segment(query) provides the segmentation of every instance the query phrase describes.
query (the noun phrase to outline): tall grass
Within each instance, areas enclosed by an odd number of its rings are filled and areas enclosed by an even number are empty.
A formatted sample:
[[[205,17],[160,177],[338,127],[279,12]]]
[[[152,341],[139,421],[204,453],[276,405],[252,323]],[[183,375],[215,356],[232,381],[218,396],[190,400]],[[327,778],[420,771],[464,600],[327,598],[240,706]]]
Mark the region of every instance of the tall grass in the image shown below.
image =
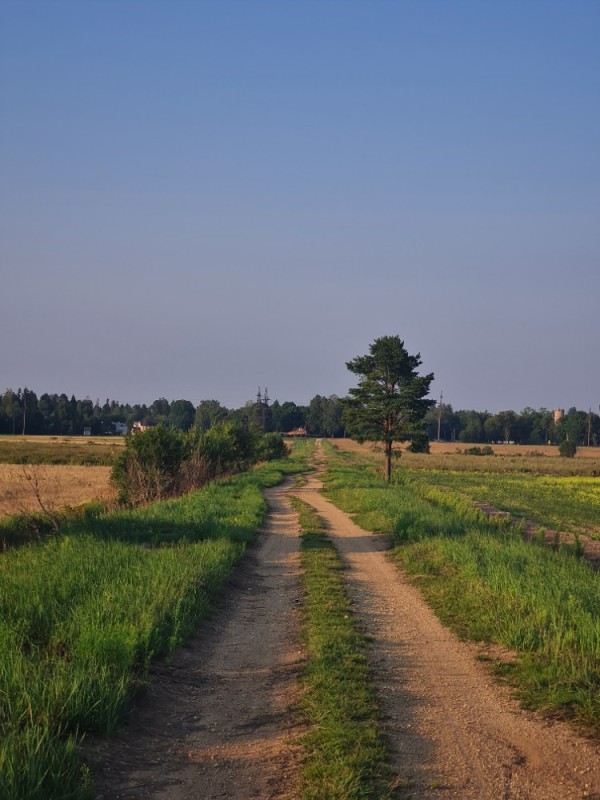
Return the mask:
[[[412,479],[398,471],[394,485],[386,487],[369,468],[347,459],[336,458],[325,478],[329,497],[337,504],[356,515],[357,522],[369,530],[388,530],[395,540],[394,559],[411,575],[439,616],[465,638],[499,644],[515,653],[511,662],[497,667],[513,682],[525,703],[575,720],[589,729],[600,731],[600,575],[565,551],[555,552],[523,540],[519,526],[487,519],[464,497]]]
[[[272,463],[177,500],[115,515],[97,515],[85,522],[73,523],[68,532],[50,540],[7,551],[0,556],[0,799],[48,800],[85,797],[89,786],[88,774],[77,758],[77,742],[88,732],[109,733],[117,727],[135,692],[144,684],[151,659],[168,657],[211,609],[228,574],[261,523],[266,507],[260,488],[279,482],[286,471],[298,471],[302,466],[302,454],[286,462]]]

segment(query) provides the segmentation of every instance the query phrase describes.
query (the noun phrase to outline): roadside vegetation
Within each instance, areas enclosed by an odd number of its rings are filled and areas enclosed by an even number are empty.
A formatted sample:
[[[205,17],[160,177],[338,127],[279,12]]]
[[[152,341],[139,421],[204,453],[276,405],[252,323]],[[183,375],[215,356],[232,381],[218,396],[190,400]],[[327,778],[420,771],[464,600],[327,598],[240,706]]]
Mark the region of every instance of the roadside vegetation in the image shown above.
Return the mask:
[[[390,798],[391,794],[387,748],[378,730],[379,708],[365,654],[365,639],[357,628],[344,584],[342,563],[326,533],[317,514],[310,506],[293,497],[292,504],[298,510],[302,535],[301,563],[303,568],[304,606],[304,633],[309,659],[303,677],[304,692],[301,703],[302,716],[310,728],[303,741],[306,751],[301,777],[301,796],[306,800],[357,800],[361,798]]]
[[[302,470],[307,446],[300,446],[289,459],[270,462],[251,471],[215,482],[184,497],[112,514],[95,513],[66,526],[50,539],[10,549],[0,555],[0,799],[48,800],[86,797],[90,789],[89,773],[78,757],[78,744],[87,732],[109,733],[117,727],[137,691],[144,685],[151,660],[168,657],[212,608],[227,577],[261,523],[266,507],[260,488],[277,484],[285,473]]]
[[[600,732],[600,675],[597,668],[600,656],[600,577],[568,547],[553,550],[523,540],[521,527],[506,520],[488,519],[464,494],[429,484],[421,472],[419,479],[398,469],[389,489],[371,466],[360,462],[360,455],[336,454],[328,447],[329,468],[324,477],[327,497],[355,516],[356,522],[367,530],[391,532],[394,546],[392,557],[413,579],[440,618],[463,637],[500,646],[504,656],[495,662],[494,669],[514,685],[525,705],[572,720],[591,731]]]

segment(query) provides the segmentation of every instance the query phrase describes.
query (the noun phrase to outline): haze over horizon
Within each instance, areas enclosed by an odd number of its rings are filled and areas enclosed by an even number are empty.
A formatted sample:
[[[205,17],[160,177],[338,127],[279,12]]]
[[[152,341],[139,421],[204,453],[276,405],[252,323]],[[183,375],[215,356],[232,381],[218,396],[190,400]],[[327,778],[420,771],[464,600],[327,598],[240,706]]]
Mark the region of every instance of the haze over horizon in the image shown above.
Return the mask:
[[[457,409],[598,408],[600,401],[600,3],[589,0],[502,3],[328,0],[300,4],[276,0],[70,2],[4,1],[0,11],[0,393],[9,387],[142,404],[158,399],[215,399],[237,408],[267,385],[271,397],[303,404],[316,394],[344,396],[355,381],[344,365],[379,336],[399,334],[410,353],[421,352],[423,372],[435,372],[432,394]]]

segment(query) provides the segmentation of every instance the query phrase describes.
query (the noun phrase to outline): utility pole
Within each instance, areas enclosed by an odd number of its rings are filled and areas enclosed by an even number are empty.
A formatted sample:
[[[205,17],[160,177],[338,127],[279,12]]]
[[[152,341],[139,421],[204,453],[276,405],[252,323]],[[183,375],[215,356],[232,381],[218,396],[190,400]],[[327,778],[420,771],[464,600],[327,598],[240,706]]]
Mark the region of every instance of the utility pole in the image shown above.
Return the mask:
[[[441,429],[442,409],[443,391],[440,392],[440,397],[438,409],[438,418],[437,437],[437,441],[440,442],[441,440]]]
[[[266,432],[267,422],[267,411],[269,399],[268,394],[268,390],[265,386],[264,398],[262,408],[262,424],[263,432]]]

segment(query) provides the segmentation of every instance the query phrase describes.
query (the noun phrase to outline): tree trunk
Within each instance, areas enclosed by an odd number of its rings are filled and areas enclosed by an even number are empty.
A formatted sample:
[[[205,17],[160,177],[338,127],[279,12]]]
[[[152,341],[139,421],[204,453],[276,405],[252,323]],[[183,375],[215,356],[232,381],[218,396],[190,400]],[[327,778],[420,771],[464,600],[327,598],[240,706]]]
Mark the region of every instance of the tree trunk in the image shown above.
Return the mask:
[[[386,442],[385,445],[385,480],[390,483],[391,477],[391,471],[392,449],[392,442]]]

